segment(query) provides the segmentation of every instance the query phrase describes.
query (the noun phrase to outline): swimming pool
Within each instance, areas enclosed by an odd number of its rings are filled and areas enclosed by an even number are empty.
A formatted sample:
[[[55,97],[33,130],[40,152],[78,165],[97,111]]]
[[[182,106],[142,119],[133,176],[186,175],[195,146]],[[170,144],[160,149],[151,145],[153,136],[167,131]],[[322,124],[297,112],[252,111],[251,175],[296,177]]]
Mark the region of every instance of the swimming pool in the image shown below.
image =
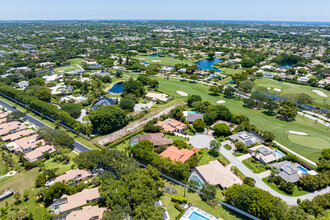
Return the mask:
[[[197,187],[200,188],[204,185],[203,184],[199,178],[197,176],[193,175],[194,176],[190,176],[192,177],[188,180],[190,181],[194,181],[194,185],[195,183]]]
[[[172,119],[167,119],[169,120],[165,120],[164,123],[167,123],[173,121]]]
[[[196,212],[193,212],[189,217],[190,220],[210,220],[204,216],[203,216],[200,214]]]
[[[298,169],[302,171],[305,175],[308,175],[309,174],[307,170],[301,166],[297,166]]]
[[[286,155],[281,152],[277,150],[274,150],[274,151],[278,156],[280,158],[285,156]]]
[[[191,114],[199,114],[199,112],[195,111],[189,111],[186,113]]]
[[[132,146],[135,146],[138,142],[137,141],[133,141],[129,144]]]

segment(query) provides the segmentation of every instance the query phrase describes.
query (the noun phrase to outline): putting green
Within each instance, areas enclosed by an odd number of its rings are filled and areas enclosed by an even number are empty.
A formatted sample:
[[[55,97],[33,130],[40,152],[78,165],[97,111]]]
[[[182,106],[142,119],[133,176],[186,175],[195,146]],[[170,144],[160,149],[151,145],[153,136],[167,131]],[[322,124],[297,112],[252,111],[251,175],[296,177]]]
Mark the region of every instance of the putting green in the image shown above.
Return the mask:
[[[288,139],[292,142],[296,144],[302,145],[308,147],[313,146],[313,148],[323,149],[326,148],[330,148],[330,143],[325,140],[324,140],[317,138],[309,136],[305,136],[290,134],[289,136],[288,134]]]

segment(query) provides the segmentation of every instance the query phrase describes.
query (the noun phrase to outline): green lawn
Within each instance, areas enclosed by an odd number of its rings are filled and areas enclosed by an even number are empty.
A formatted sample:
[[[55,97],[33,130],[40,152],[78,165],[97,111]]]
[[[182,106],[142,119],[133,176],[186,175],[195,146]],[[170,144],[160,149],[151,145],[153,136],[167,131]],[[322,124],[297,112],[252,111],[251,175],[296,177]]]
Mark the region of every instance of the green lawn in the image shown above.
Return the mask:
[[[225,163],[226,166],[231,163],[230,162],[230,161],[220,153],[219,153],[217,157],[216,157],[211,154],[210,155],[210,150],[204,150],[203,156],[199,162],[198,165],[199,166],[207,164],[211,161],[216,160],[219,158],[221,162]]]
[[[274,88],[282,89],[281,90],[280,95],[299,93],[305,93],[312,97],[313,101],[314,101],[313,105],[323,108],[325,103],[330,104],[330,91],[320,88],[316,88],[309,86],[305,85],[293,84],[285,82],[281,83],[271,79],[256,79],[255,82],[256,86],[260,86],[272,88],[268,91],[274,92]],[[313,90],[319,90],[325,93],[328,97],[323,97],[312,91]]]
[[[221,73],[228,75],[239,74],[243,72],[243,70],[241,69],[225,68],[220,68],[222,67],[218,68],[219,69],[223,72]],[[216,65],[215,66],[216,68]]]
[[[251,170],[255,173],[261,173],[267,170],[265,167],[266,166],[262,164],[258,161],[256,161],[254,162],[252,158],[250,158],[243,160],[242,163]]]
[[[83,59],[81,58],[74,58],[76,59],[71,59],[67,60],[71,63],[69,66],[65,67],[59,67],[54,69],[54,72],[57,73],[62,73],[72,70],[81,69],[76,65],[80,65],[81,66]]]
[[[132,58],[138,59],[142,61],[146,61],[155,64],[173,65],[180,63],[182,63],[190,65],[194,65],[195,63],[191,60],[181,60],[176,58],[168,57],[160,57],[142,56],[136,56]],[[157,62],[158,60],[161,62]],[[155,60],[156,62],[154,62]]]
[[[294,191],[292,195],[288,194],[287,194],[281,190],[277,188],[276,184],[275,183],[271,183],[267,181],[268,177],[266,177],[261,180],[274,190],[284,195],[295,197],[304,195],[310,193],[307,191],[299,191],[298,187],[295,184],[294,188]]]
[[[323,125],[322,125],[302,116],[297,116],[295,121],[288,122],[278,119],[274,116],[269,116],[258,110],[245,108],[243,106],[243,101],[236,99],[227,99],[222,96],[214,96],[210,95],[208,89],[209,87],[203,84],[189,82],[171,78],[168,80],[163,77],[154,77],[160,82],[159,91],[172,95],[179,100],[187,100],[187,97],[181,96],[176,91],[182,91],[187,93],[190,95],[200,95],[203,100],[207,100],[214,104],[219,100],[223,100],[227,101],[223,105],[229,108],[232,113],[241,113],[245,115],[249,118],[251,123],[256,125],[261,130],[271,131],[276,136],[275,140],[294,151],[311,160],[316,162],[322,150],[330,147],[330,139],[329,130]],[[312,138],[311,141],[306,142],[298,141],[302,136],[297,136],[296,138],[292,138],[293,135],[288,132],[291,131],[295,131],[304,132],[308,134],[304,139]],[[137,78],[138,73],[126,73]]]
[[[202,201],[201,197],[196,193],[186,190],[186,197],[188,201],[188,203],[190,203],[195,206],[200,208],[213,215],[219,217],[223,219],[228,219],[232,220],[239,219],[243,219],[239,216],[237,216],[220,205],[216,208],[209,206],[206,202]],[[174,218],[180,214],[180,213],[174,206],[174,202],[171,201],[171,196],[173,195],[166,193],[165,192],[161,198],[161,200],[163,204],[166,208],[169,214],[171,219],[176,219]],[[171,187],[175,189],[177,193],[177,195],[184,196],[184,189],[182,186],[174,184],[170,182],[166,182],[166,185]],[[217,195],[216,197],[220,199],[222,198],[222,194],[220,190],[219,190]]]

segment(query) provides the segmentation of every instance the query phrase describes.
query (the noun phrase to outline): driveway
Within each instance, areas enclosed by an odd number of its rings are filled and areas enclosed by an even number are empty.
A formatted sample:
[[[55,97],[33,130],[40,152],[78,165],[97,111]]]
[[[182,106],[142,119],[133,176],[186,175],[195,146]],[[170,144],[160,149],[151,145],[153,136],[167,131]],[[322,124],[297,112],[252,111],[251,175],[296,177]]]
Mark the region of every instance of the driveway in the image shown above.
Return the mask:
[[[27,114],[25,117],[27,121],[31,123],[40,128],[47,126],[49,127],[48,125]],[[84,145],[76,141],[75,141],[73,145],[74,149],[78,151],[79,152],[85,152],[91,150],[91,149]],[[0,105],[4,107],[10,111],[21,111],[13,107],[13,106],[6,102],[1,99],[0,100]]]
[[[191,137],[189,140],[190,144],[195,147],[198,148],[205,148],[209,149],[210,147],[210,142],[215,139],[211,136],[207,135],[196,134],[196,135]]]
[[[227,150],[223,147],[220,148],[220,153],[224,156],[245,175],[245,176],[253,178],[256,182],[255,186],[259,188],[269,192],[274,196],[279,197],[283,200],[289,205],[296,205],[297,203],[297,199],[303,200],[307,199],[312,200],[315,196],[330,192],[330,187],[301,196],[296,197],[292,197],[281,194],[277,192],[272,189],[266,184],[255,174],[243,164],[234,156],[232,155],[230,151]]]

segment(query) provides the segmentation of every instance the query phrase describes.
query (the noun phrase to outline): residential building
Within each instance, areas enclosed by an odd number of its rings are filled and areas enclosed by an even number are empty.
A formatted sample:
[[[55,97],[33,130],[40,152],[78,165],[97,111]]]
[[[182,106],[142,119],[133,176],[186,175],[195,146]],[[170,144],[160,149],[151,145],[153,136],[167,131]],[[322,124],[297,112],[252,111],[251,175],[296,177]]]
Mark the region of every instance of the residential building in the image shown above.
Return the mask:
[[[282,161],[272,165],[270,166],[275,167],[279,170],[278,176],[280,176],[284,181],[289,182],[295,183],[296,182],[299,180],[300,176],[299,172],[301,172],[294,163],[293,163],[289,161]]]
[[[39,147],[34,150],[30,152],[25,154],[24,158],[28,161],[32,163],[33,162],[40,160],[44,158],[44,155],[47,151],[50,154],[55,152],[56,150],[54,146],[48,145],[44,145],[46,146]]]
[[[18,83],[16,83],[16,87],[19,88],[24,89],[29,86],[29,82],[27,81],[22,81]]]
[[[26,126],[21,124],[20,122],[14,121],[12,122],[0,124],[0,136],[3,136],[11,132],[11,133],[14,132],[21,130],[26,129]]]
[[[270,72],[263,72],[263,77],[266,78],[275,78],[273,77],[277,74]]]
[[[115,98],[109,98],[101,97],[100,99],[94,102],[90,108],[92,110],[96,110],[101,107],[109,105],[116,105],[117,103],[117,99]]]
[[[215,185],[221,187],[222,189],[226,189],[234,184],[242,184],[242,183],[241,179],[232,173],[229,169],[229,168],[224,167],[218,160],[213,160],[215,161],[210,161],[208,164],[196,167],[191,174],[188,180],[188,181],[192,180],[196,181],[196,177],[200,182],[201,184],[199,185],[200,189],[205,182],[209,184]]]
[[[172,119],[167,119],[164,121],[159,121],[154,125],[156,126],[160,126],[162,127],[164,131],[171,132],[182,132],[187,129],[187,125],[179,121]]]
[[[266,146],[262,145],[260,145],[253,147],[249,148],[249,153],[254,157],[261,162],[261,163],[266,164],[276,161],[279,159],[277,153],[272,150],[268,149]]]
[[[173,143],[172,139],[166,138],[165,138],[163,133],[153,133],[149,134],[143,134],[139,135],[139,141],[145,140],[149,140],[151,142],[156,146],[165,145],[169,145],[173,144]]]
[[[72,93],[74,90],[72,86],[66,86],[66,92],[68,93]]]
[[[161,153],[160,152],[160,156],[161,156],[165,158],[170,158],[170,160],[175,161],[179,161],[183,163],[189,159],[189,158],[195,154],[196,150],[191,150],[183,148],[179,150],[178,148],[173,145],[171,146]]]
[[[30,152],[39,146],[43,146],[46,144],[44,140],[43,139],[39,140],[37,139],[39,138],[38,134],[37,134],[30,136],[19,139],[6,145],[7,149],[11,151],[16,151],[14,152],[20,151],[24,153]]]
[[[203,119],[203,114],[197,113],[188,113],[187,118],[188,123],[192,123],[197,119]]]
[[[85,206],[80,210],[73,211],[66,216],[65,220],[93,220],[102,219],[103,217],[104,212],[108,209],[106,208],[95,206]]]
[[[3,141],[14,141],[25,136],[27,136],[32,134],[36,131],[30,130],[32,129],[29,129],[25,130],[21,130],[17,132],[7,135],[3,137],[2,138]]]
[[[77,183],[81,181],[83,181],[92,177],[94,175],[88,170],[84,169],[82,170],[78,169],[74,169],[66,172],[60,176],[57,177],[47,185],[52,185],[58,182],[59,182],[66,181],[64,182],[72,181]]]
[[[71,210],[76,209],[89,203],[93,201],[101,199],[101,197],[98,191],[98,187],[90,189],[85,189],[80,192],[70,196],[65,195],[60,198],[61,199],[54,200],[53,204],[51,205],[51,209],[53,210],[55,214],[62,214],[70,211]]]
[[[245,144],[245,146],[248,146],[253,144],[258,143],[260,144],[264,142],[263,138],[255,133],[253,132],[241,131],[243,132],[239,132],[228,137],[232,141],[241,142]]]

